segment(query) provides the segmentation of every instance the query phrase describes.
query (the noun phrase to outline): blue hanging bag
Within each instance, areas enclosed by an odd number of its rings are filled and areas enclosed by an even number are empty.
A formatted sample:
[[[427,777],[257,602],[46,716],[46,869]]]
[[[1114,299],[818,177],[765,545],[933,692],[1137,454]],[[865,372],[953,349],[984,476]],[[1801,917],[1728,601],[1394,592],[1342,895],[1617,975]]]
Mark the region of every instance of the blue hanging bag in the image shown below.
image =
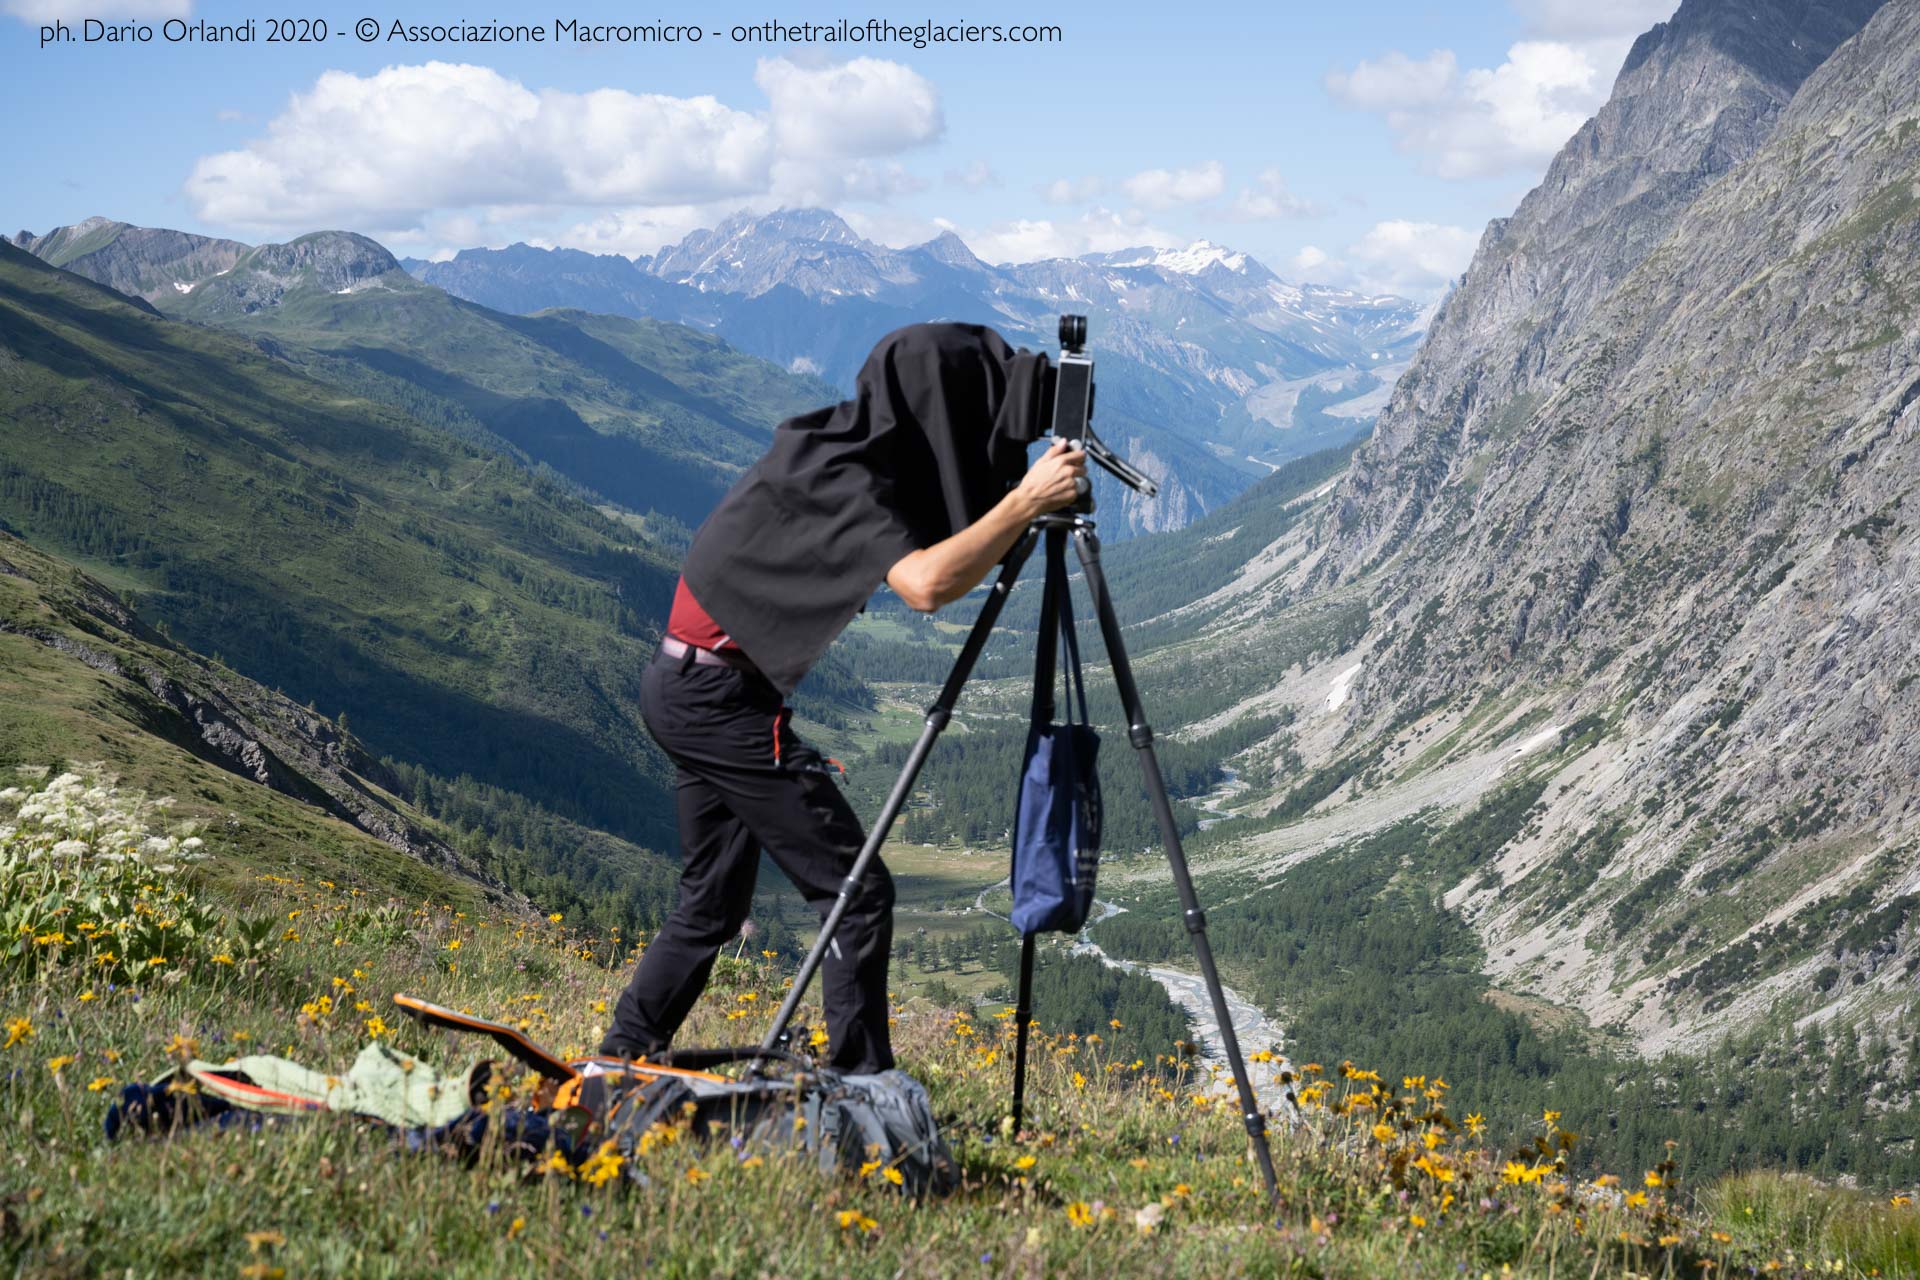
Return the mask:
[[[1101,805],[1097,770],[1098,736],[1089,722],[1064,561],[1050,555],[1046,590],[1057,608],[1069,684],[1066,722],[1053,722],[1053,645],[1044,642],[1038,662],[1032,721],[1023,759],[1013,833],[1011,922],[1023,936],[1045,931],[1076,933],[1084,926],[1093,905],[1100,839]]]

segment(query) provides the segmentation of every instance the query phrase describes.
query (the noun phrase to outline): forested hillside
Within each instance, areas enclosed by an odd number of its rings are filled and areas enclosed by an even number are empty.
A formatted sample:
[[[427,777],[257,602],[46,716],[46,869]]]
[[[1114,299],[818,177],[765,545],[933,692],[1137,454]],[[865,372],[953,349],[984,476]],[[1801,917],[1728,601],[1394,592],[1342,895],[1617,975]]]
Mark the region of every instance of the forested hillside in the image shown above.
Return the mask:
[[[0,388],[8,445],[0,467],[0,517],[18,536],[76,559],[115,591],[129,592],[141,617],[186,645],[341,722],[374,753],[519,791],[565,815],[657,845],[665,842],[659,762],[640,727],[634,689],[673,585],[672,561],[642,535],[508,458],[302,375],[246,340],[159,317],[111,292],[0,245],[0,310],[5,319]]]

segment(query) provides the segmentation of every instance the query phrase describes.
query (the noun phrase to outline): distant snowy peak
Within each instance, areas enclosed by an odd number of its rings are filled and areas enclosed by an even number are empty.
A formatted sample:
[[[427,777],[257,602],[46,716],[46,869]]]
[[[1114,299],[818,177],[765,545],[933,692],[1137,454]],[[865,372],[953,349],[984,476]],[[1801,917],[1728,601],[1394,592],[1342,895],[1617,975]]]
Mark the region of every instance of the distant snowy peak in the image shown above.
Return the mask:
[[[1247,273],[1251,259],[1243,252],[1234,251],[1206,240],[1200,240],[1182,250],[1164,250],[1154,256],[1153,265],[1185,275],[1199,275],[1217,266],[1239,274]]]
[[[1266,274],[1265,268],[1246,254],[1202,239],[1182,249],[1155,249],[1143,247],[1104,254],[1086,255],[1084,260],[1115,268],[1155,267],[1182,275],[1199,276],[1217,267],[1242,275],[1255,271]]]

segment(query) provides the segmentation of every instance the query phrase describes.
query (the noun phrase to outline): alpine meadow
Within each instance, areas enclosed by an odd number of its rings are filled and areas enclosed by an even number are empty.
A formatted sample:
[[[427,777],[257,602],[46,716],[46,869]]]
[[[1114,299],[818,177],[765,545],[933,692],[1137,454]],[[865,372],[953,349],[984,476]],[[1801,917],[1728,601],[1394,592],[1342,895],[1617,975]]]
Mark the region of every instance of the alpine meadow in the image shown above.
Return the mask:
[[[1920,53],[1920,0],[1684,0],[1628,49],[1430,295],[1301,253],[1289,278],[1210,238],[1179,247],[1149,223],[1199,212],[1247,229],[1331,213],[1270,180],[1262,204],[1198,173],[1097,182],[1101,233],[1059,249],[1028,219],[1015,237],[944,217],[907,245],[886,198],[1024,200],[997,172],[929,177],[781,134],[780,97],[757,127],[836,180],[765,199],[663,196],[658,248],[611,252],[605,220],[516,243],[464,214],[433,223],[461,241],[429,255],[386,207],[269,239],[206,216],[190,232],[100,216],[0,239],[0,1088],[0,1258],[18,1276],[1686,1276],[1920,1276]],[[642,694],[696,530],[789,421],[845,399],[876,340],[915,321],[973,321],[1042,349],[1062,311],[1087,314],[1101,438],[1157,482],[1157,498],[1091,470],[1106,580],[1132,662],[1113,661],[1073,557],[1074,628],[1098,750],[1099,882],[1086,927],[1037,937],[1028,1039],[1014,1010],[1024,970],[1010,863],[1033,743],[1034,655],[1056,643],[1035,553],[882,847],[895,892],[887,1010],[901,1069],[925,1086],[954,1177],[938,1192],[877,1146],[833,1169],[819,1121],[708,1127],[692,1101],[627,1134],[545,1078],[514,1033],[579,1064],[607,1037],[629,976],[680,899],[687,776],[649,734]],[[882,587],[789,697],[795,728],[864,823],[882,810],[990,592],[930,613]],[[797,894],[756,841],[749,921],[727,943],[674,1048],[757,1045],[818,936],[825,905]],[[1131,668],[1203,914],[1180,896],[1115,667]],[[396,1063],[408,1108],[458,1080],[458,1119],[400,1120],[349,1099],[369,1062]],[[326,1102],[253,1106],[210,1091],[208,1071],[259,1072],[273,1058]],[[1267,1124],[1279,1194],[1265,1192],[1225,1050],[1229,1020]],[[816,982],[801,1001],[791,1049],[825,1058],[828,1011]],[[1326,94],[1439,95],[1402,54],[1404,84],[1328,78]],[[1219,1017],[1194,952],[1203,929],[1226,985]],[[361,80],[332,70],[273,127]],[[679,1074],[744,1082],[743,1068],[688,1059]],[[441,1023],[409,1017],[396,995],[444,1006]],[[1419,121],[1381,109],[1407,150]]]

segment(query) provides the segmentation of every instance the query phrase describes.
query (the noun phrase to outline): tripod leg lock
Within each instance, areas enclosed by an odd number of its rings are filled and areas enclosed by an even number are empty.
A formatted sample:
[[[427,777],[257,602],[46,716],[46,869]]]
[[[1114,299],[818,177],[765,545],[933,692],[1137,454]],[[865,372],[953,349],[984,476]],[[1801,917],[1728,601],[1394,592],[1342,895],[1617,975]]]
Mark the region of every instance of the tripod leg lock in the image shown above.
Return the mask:
[[[943,731],[951,720],[951,710],[943,705],[936,704],[928,708],[925,719],[925,724],[938,732]]]
[[[1264,1140],[1266,1129],[1265,1116],[1261,1113],[1256,1111],[1245,1114],[1244,1121],[1246,1130],[1253,1139]]]
[[[861,881],[850,875],[842,879],[840,887],[840,895],[849,900],[857,897],[861,889]]]
[[[1137,750],[1149,748],[1154,740],[1153,729],[1143,720],[1130,725],[1128,735],[1131,746]]]
[[[1204,911],[1197,907],[1187,909],[1184,913],[1184,922],[1186,930],[1191,934],[1197,934],[1204,933],[1206,929],[1206,919]]]

